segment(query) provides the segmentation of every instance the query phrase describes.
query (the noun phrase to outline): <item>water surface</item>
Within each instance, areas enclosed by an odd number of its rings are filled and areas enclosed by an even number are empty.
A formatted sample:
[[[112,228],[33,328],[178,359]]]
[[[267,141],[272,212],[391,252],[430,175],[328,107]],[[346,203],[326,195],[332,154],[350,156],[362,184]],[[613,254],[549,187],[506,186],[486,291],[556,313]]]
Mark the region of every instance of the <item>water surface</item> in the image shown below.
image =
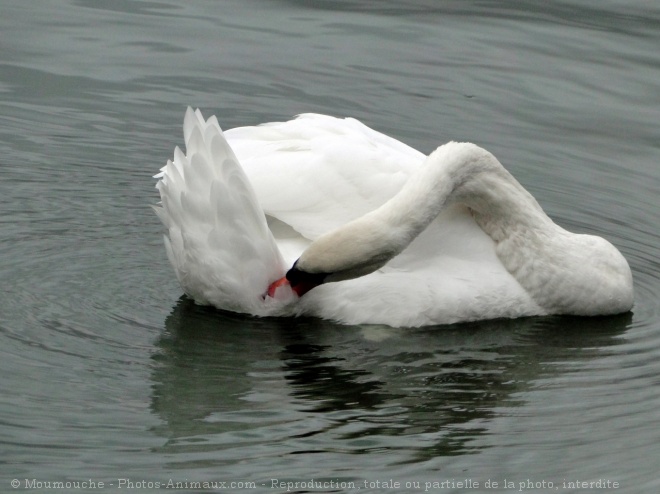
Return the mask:
[[[0,177],[1,226],[0,371],[0,486],[9,491],[11,480],[67,481],[93,479],[116,491],[122,478],[136,482],[254,482],[254,491],[280,492],[271,481],[338,481],[366,492],[395,491],[377,482],[391,480],[414,493],[426,483],[469,479],[474,483],[531,481],[536,491],[577,492],[569,482],[607,480],[619,483],[619,492],[651,492],[658,489],[660,375],[659,234],[660,8],[648,1],[463,2],[235,1],[213,2],[57,0],[45,3],[3,1],[0,23]],[[162,247],[162,228],[149,206],[158,200],[152,177],[182,142],[181,123],[187,104],[217,115],[224,128],[282,119],[308,111],[354,117],[427,153],[449,139],[474,141],[493,152],[564,228],[607,237],[629,259],[635,279],[636,305],[631,313],[609,318],[538,318],[408,330],[379,327],[348,327],[311,319],[291,320],[254,319],[199,307],[182,297]],[[462,492],[456,483],[435,492]]]

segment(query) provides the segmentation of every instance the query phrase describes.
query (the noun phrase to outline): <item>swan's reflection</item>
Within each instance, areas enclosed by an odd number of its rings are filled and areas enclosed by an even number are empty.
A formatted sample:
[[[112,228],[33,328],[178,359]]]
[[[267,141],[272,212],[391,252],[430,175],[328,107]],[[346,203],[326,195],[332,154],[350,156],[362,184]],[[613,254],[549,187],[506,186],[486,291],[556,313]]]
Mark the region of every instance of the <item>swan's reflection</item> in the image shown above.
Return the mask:
[[[473,452],[471,440],[488,430],[489,419],[525,404],[524,392],[533,388],[536,381],[565,373],[567,363],[601,357],[631,322],[631,314],[605,318],[537,318],[410,330],[347,327],[313,319],[255,319],[199,307],[182,298],[166,320],[166,331],[157,343],[160,350],[154,357],[155,362],[152,409],[164,422],[158,432],[169,439],[165,447],[171,452],[203,448],[207,455],[214,441],[219,449],[246,448],[236,455],[250,455],[250,435],[259,437],[260,450],[270,444],[281,454],[299,452],[307,439],[315,435],[314,446],[335,449],[340,445],[351,453],[366,453],[375,448],[401,448],[402,461],[418,461],[427,458]]]

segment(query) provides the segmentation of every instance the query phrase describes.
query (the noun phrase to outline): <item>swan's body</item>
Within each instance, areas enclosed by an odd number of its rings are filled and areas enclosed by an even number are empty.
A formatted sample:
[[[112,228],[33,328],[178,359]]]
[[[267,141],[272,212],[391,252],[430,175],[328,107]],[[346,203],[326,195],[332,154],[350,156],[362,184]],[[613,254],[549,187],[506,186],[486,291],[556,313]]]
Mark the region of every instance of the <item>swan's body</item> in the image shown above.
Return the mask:
[[[168,230],[166,250],[184,291],[199,303],[256,315],[311,315],[347,323],[381,323],[396,326],[416,326],[493,318],[554,314],[600,315],[624,312],[633,307],[632,278],[628,264],[616,248],[600,237],[571,234],[553,223],[530,194],[488,152],[470,143],[448,143],[428,157],[351,119],[304,115],[289,122],[234,129],[223,134],[214,117],[205,122],[200,112],[187,111],[184,127],[187,155],[178,150],[158,177],[163,207],[156,210]],[[287,279],[270,285],[288,271]],[[301,298],[292,293],[289,282]],[[313,283],[301,290],[302,283]]]

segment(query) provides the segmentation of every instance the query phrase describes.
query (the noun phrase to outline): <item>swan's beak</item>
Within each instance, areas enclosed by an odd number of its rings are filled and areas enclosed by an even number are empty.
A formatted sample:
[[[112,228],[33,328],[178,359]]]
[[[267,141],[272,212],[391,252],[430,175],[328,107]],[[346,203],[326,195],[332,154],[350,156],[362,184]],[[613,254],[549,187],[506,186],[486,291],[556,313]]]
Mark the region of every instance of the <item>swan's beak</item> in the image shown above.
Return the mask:
[[[277,280],[271,284],[268,288],[267,292],[267,296],[274,298],[279,287],[289,286],[291,290],[296,293],[298,297],[302,297],[306,293],[318,285],[313,283],[305,282],[304,281],[293,284],[285,277],[284,277]]]
[[[269,285],[267,292],[267,296],[272,297],[270,298],[275,298],[275,295],[278,288],[282,286],[290,286],[290,282],[289,281],[286,277],[282,277]]]

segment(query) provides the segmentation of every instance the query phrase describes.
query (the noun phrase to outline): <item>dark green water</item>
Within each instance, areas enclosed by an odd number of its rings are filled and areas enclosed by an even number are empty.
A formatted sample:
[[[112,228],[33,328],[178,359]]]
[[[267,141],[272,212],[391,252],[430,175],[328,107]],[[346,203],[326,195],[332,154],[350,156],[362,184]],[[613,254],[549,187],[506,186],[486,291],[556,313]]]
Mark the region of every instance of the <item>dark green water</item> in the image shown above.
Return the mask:
[[[621,493],[655,492],[658,488],[660,381],[660,276],[658,218],[660,211],[660,6],[649,1],[481,2],[222,1],[216,2],[54,0],[41,2],[0,1],[0,280],[0,490],[44,491],[48,482],[93,480],[107,491],[160,491],[172,480],[185,492],[394,492],[466,492],[496,491],[577,492],[575,481],[617,481]],[[637,302],[632,313],[603,319],[544,318],[409,330],[341,326],[317,320],[257,320],[200,308],[183,299],[162,247],[162,228],[149,206],[158,200],[152,177],[182,142],[181,123],[187,104],[217,115],[224,128],[287,118],[304,111],[354,117],[425,152],[450,139],[473,141],[492,151],[533,194],[556,221],[571,230],[602,235],[619,247],[632,265]],[[310,487],[272,484],[320,481]],[[199,490],[194,482],[217,482]]]

